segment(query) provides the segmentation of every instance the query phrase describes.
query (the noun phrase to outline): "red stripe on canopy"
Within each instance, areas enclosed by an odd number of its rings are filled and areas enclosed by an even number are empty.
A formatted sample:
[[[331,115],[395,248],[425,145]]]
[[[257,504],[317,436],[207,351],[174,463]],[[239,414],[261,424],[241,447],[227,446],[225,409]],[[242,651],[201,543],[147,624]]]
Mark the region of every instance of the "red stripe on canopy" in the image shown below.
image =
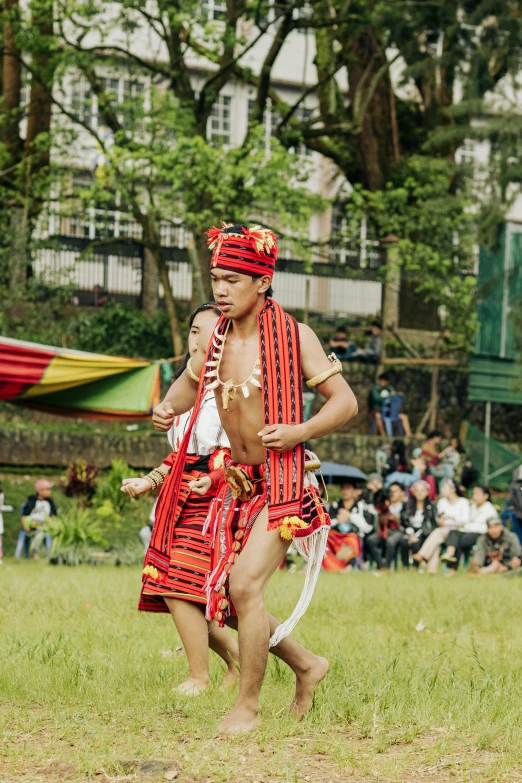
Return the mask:
[[[50,362],[58,353],[47,350],[36,350],[28,347],[1,343],[2,349],[0,355],[0,399],[8,400],[21,393],[25,387],[39,383]]]

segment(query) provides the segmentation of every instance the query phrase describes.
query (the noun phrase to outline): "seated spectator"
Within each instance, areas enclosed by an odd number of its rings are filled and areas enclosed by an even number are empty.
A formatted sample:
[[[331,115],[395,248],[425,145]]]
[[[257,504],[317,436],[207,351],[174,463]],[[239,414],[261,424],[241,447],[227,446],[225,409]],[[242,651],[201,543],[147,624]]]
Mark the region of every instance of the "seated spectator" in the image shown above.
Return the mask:
[[[375,561],[377,568],[377,573],[390,570],[391,565],[395,560],[396,554],[403,536],[403,515],[406,509],[406,499],[403,488],[398,484],[393,484],[389,489],[389,495],[384,489],[376,493],[375,506],[377,513],[377,521],[378,527],[377,531],[368,535],[365,541],[369,557]]]
[[[475,468],[470,460],[465,459],[462,467],[460,479],[460,486],[463,493],[467,493],[470,488],[479,480],[479,471]]]
[[[0,484],[0,566],[3,561],[3,539],[4,529],[3,512],[8,512],[13,510],[12,506],[4,504],[4,493]]]
[[[340,571],[349,570],[350,562],[361,555],[362,547],[361,539],[373,529],[371,514],[367,513],[364,502],[361,498],[362,489],[356,487],[354,483],[346,482],[341,486],[341,499],[332,503],[329,509],[332,526],[329,532],[327,550],[323,562],[323,569],[331,571]]]
[[[437,570],[441,545],[445,543],[452,529],[461,529],[469,522],[470,512],[470,505],[468,500],[460,495],[460,490],[450,478],[442,483],[441,496],[437,503],[437,528],[430,534],[421,547],[418,553],[413,555],[413,559],[423,566],[427,565],[428,573],[435,574]]]
[[[404,534],[400,544],[402,564],[407,569],[410,564],[419,565],[411,557],[419,551],[424,542],[436,527],[436,508],[433,502],[429,499],[430,487],[425,480],[416,480],[411,487],[411,496],[407,502],[403,523],[405,527]]]
[[[510,484],[509,491],[501,517],[504,524],[510,521],[512,531],[516,534],[522,543],[522,465],[513,472],[512,480]]]
[[[476,544],[474,557],[470,564],[469,571],[473,573],[489,575],[503,573],[512,569],[521,568],[522,548],[518,537],[510,531],[505,529],[500,519],[496,516],[488,519],[487,532],[479,537]]]
[[[335,336],[331,338],[329,342],[329,348],[336,354],[337,358],[343,361],[347,360],[353,353],[357,351],[357,347],[355,343],[349,340],[346,327],[342,326],[336,329]]]
[[[450,573],[455,573],[458,567],[461,556],[471,552],[479,537],[487,532],[487,523],[490,518],[497,517],[497,511],[490,501],[490,490],[485,486],[476,486],[473,490],[469,521],[460,529],[451,530],[446,541],[446,550],[441,558],[441,562],[446,562],[452,570]]]
[[[429,435],[422,447],[422,454],[428,461],[432,475],[437,479],[453,478],[455,471],[452,462],[444,462],[445,458],[448,452],[449,447],[439,452],[439,448],[442,437],[442,433],[438,430],[433,430]]]
[[[47,556],[51,555],[52,537],[44,531],[47,520],[57,515],[57,509],[51,496],[52,484],[45,479],[39,479],[35,485],[35,494],[30,496],[23,505],[21,511],[21,522],[22,528],[19,535],[14,558],[19,559],[24,549],[26,559],[29,555],[29,545],[32,545],[34,559],[39,559],[41,544],[45,540]]]
[[[377,364],[381,358],[383,346],[383,330],[382,323],[376,320],[371,325],[371,332],[372,336],[364,349],[358,349],[347,357],[346,361],[360,361]]]
[[[427,461],[424,457],[420,456],[412,460],[413,475],[416,480],[422,480],[426,482],[430,488],[429,495],[429,499],[434,503],[437,499],[437,485],[435,479],[431,473],[431,471]]]

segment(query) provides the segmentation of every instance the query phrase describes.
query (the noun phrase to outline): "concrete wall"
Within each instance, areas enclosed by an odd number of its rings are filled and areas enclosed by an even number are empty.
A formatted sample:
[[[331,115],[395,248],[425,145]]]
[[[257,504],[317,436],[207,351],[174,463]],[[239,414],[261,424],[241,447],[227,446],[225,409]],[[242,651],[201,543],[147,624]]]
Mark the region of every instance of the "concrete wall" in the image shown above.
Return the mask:
[[[100,433],[71,433],[32,429],[20,430],[4,428],[0,433],[0,466],[49,466],[64,467],[80,457],[102,468],[109,467],[112,459],[119,458],[134,468],[151,468],[160,464],[169,452],[169,443],[164,435],[152,433],[146,436]],[[311,444],[321,459],[335,462],[348,463],[368,471],[375,470],[375,452],[380,439],[359,434],[335,433]],[[418,441],[412,441],[416,446]]]

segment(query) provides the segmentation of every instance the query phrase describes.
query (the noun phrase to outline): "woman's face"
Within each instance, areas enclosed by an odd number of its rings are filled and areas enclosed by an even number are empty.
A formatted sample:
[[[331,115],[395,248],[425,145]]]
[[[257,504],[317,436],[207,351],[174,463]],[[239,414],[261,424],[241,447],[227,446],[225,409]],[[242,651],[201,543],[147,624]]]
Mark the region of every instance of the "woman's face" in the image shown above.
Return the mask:
[[[215,324],[219,317],[216,311],[210,309],[198,313],[194,319],[190,331],[188,341],[188,351],[192,357],[197,352],[199,337],[202,329],[211,323]]]
[[[447,498],[447,499],[452,498],[454,497],[455,493],[454,487],[452,485],[449,481],[445,481],[441,488],[441,493],[440,491],[441,496]]]
[[[451,438],[450,442],[450,446],[455,450],[457,450],[458,446],[458,442],[457,438]]]
[[[416,500],[420,501],[424,501],[428,496],[429,492],[428,488],[423,484],[417,483],[413,485],[411,490],[413,495]]]
[[[478,507],[482,506],[489,498],[487,494],[483,491],[481,487],[477,486],[473,488],[472,495],[472,500],[474,504]]]

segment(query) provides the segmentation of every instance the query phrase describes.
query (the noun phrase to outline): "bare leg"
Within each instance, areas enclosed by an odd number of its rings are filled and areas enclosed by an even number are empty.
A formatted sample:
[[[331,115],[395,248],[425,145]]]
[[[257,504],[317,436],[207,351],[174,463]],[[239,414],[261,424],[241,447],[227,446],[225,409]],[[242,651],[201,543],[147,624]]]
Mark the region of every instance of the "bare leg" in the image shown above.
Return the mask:
[[[385,431],[381,413],[380,411],[374,411],[374,416],[378,431],[380,436],[382,437],[386,437],[386,433]]]
[[[207,623],[200,607],[190,601],[165,597],[165,601],[173,618],[177,630],[180,636],[186,653],[189,666],[189,677],[176,688],[179,692],[188,695],[197,695],[203,691],[210,685],[208,648],[209,644]]]
[[[407,414],[402,414],[402,412],[399,416],[402,425],[404,430],[405,436],[406,437],[412,437],[411,429],[410,427],[409,418]]]
[[[237,625],[239,633],[241,680],[239,697],[231,713],[218,727],[219,732],[230,734],[249,731],[259,724],[259,695],[267,663],[269,638],[271,633],[279,623],[269,615],[264,604],[264,592],[271,576],[278,566],[286,552],[289,544],[282,540],[277,530],[267,531],[267,510],[266,506],[255,522],[246,546],[233,567],[230,578],[230,592],[237,614]],[[311,683],[315,677],[315,685],[324,675],[328,667],[327,662],[307,652],[292,639],[286,639],[272,651],[292,666],[298,679],[294,708],[299,704],[299,713],[303,714],[310,708],[313,690]],[[322,661],[320,677],[315,665]]]
[[[236,685],[239,680],[239,648],[236,640],[227,628],[221,628],[215,623],[209,623],[209,628],[208,643],[211,649],[221,657],[227,666],[227,671],[219,690],[224,691]]]

